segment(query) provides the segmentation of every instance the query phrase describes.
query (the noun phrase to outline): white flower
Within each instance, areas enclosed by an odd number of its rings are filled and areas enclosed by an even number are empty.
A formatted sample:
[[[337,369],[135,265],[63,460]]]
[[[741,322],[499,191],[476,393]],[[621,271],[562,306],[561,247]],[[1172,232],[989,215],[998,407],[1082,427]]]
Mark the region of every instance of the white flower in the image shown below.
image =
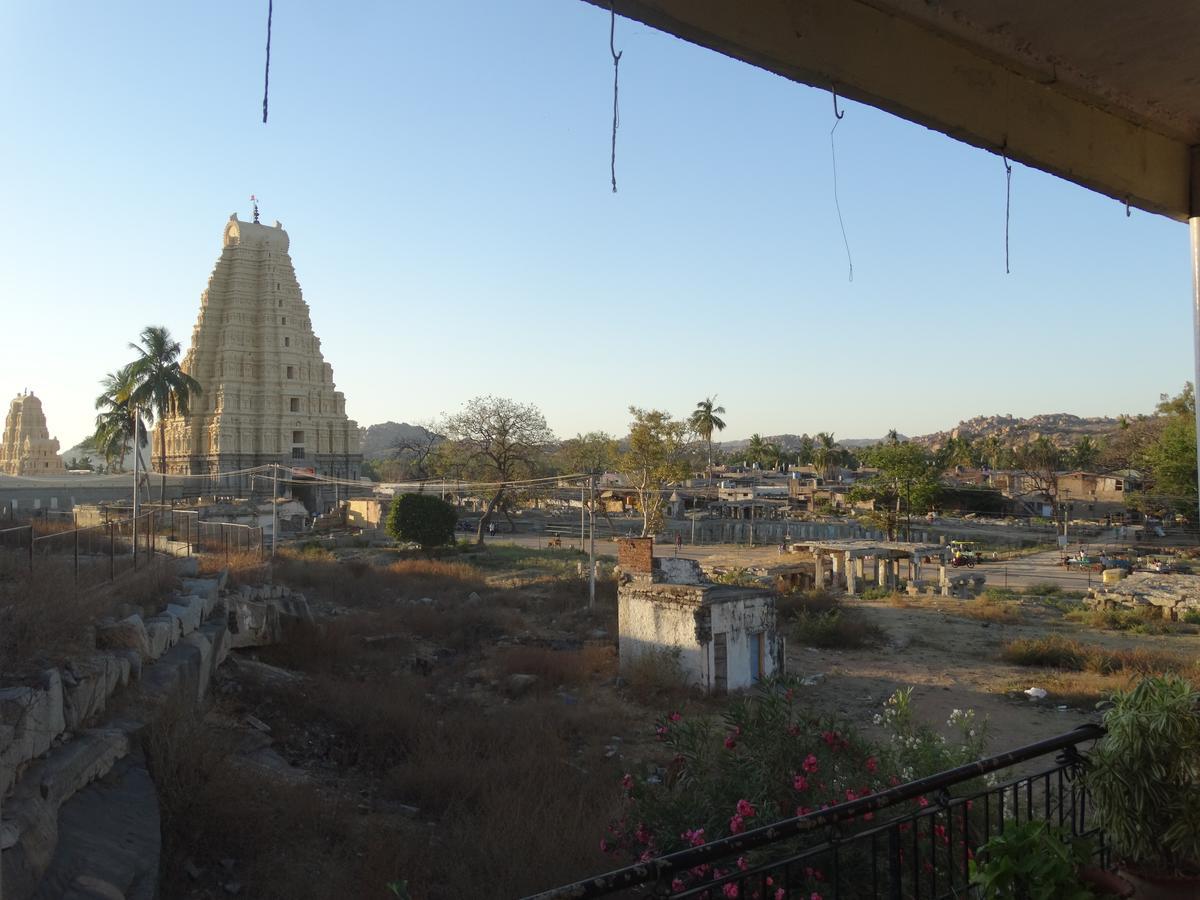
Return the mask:
[[[881,725],[883,721],[883,717],[879,714],[873,716],[873,721],[876,726]]]

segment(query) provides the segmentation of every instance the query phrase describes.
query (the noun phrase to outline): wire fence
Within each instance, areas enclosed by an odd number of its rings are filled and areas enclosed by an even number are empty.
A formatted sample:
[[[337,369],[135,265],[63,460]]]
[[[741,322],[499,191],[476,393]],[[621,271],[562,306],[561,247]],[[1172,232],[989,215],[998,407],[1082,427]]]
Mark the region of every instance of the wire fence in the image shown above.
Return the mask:
[[[199,552],[223,554],[227,562],[231,555],[251,553],[262,557],[265,547],[263,527],[238,523],[200,520],[198,512],[163,507],[133,516],[113,518],[104,523],[79,528],[61,527],[70,523],[47,519],[34,520],[27,524],[0,529],[0,572],[28,572],[35,580],[40,573],[69,571],[77,591],[115,581],[126,573],[138,570],[164,557],[187,557]]]

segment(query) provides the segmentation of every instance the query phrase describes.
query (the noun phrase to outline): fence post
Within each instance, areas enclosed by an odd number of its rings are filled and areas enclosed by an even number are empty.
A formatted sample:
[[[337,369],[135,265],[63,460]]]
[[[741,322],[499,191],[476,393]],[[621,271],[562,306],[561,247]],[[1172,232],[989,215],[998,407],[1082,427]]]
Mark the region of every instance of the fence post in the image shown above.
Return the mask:
[[[229,538],[228,523],[222,523],[222,530],[224,546],[224,552],[226,564],[228,565],[229,557]]]
[[[191,516],[185,515],[186,540],[187,546],[187,554],[190,558],[192,554],[192,538],[190,526],[191,520]]]

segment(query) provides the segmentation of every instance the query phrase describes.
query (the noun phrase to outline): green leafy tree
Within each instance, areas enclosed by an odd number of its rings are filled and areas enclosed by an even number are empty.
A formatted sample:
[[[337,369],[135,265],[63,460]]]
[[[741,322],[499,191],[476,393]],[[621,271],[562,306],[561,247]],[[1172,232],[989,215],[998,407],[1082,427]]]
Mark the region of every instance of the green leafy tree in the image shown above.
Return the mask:
[[[814,459],[815,443],[813,438],[806,434],[801,437],[796,455],[796,464],[802,466],[812,465]]]
[[[855,484],[850,494],[852,502],[873,501],[875,509],[865,517],[886,532],[889,540],[895,539],[902,517],[908,533],[911,529],[912,510],[926,511],[933,502],[938,492],[940,468],[934,456],[921,446],[910,442],[882,443],[862,452],[865,465],[879,470],[874,475]]]
[[[555,455],[556,466],[560,472],[567,474],[577,474],[600,475],[615,468],[619,456],[617,441],[605,432],[595,431],[562,441]]]
[[[644,516],[643,536],[653,534],[660,530],[664,519],[662,510],[666,486],[684,480],[690,472],[687,441],[688,427],[686,422],[673,419],[668,412],[657,410],[647,410],[632,406],[628,409],[632,417],[627,450],[620,456],[618,468],[627,478],[637,494],[638,502]]]
[[[395,498],[390,507],[386,526],[389,533],[398,540],[418,543],[427,553],[431,548],[454,543],[457,512],[452,505],[431,494],[417,493],[407,493]]]
[[[548,446],[555,440],[541,411],[535,406],[489,395],[471,399],[459,413],[447,418],[437,429],[447,439],[437,447],[435,466],[440,470],[459,478],[470,478],[495,484],[479,522],[476,541],[482,545],[484,531],[509,487],[508,482],[529,477],[537,472],[546,461]]]
[[[712,447],[712,435],[714,430],[723,431],[726,426],[725,421],[719,417],[727,412],[724,407],[716,405],[716,394],[697,403],[696,408],[689,419],[689,423],[693,431],[705,441],[707,449],[707,459],[708,475],[710,479],[713,464]]]
[[[1084,471],[1093,470],[1097,465],[1101,457],[1102,449],[1091,437],[1085,435],[1074,444],[1067,455],[1070,465],[1076,469]]]
[[[132,395],[137,385],[129,365],[105,376],[101,382],[103,390],[94,403],[98,412],[95,422],[95,431],[91,439],[94,447],[104,458],[109,470],[124,471],[124,459],[137,434],[139,438],[137,452],[146,446],[148,429],[144,417],[140,418],[132,399]]]
[[[165,421],[169,412],[181,416],[187,415],[190,399],[202,391],[200,383],[182,370],[179,362],[180,344],[174,340],[165,326],[149,326],[142,331],[139,344],[130,343],[129,347],[140,355],[128,367],[135,385],[130,396],[132,403],[152,416],[158,432],[160,468],[160,503],[165,499],[166,464]]]
[[[1064,461],[1063,451],[1046,436],[1043,435],[1014,449],[1013,454],[1014,468],[1020,471],[1034,491],[1046,495],[1052,504],[1056,503],[1058,495],[1058,477]]]

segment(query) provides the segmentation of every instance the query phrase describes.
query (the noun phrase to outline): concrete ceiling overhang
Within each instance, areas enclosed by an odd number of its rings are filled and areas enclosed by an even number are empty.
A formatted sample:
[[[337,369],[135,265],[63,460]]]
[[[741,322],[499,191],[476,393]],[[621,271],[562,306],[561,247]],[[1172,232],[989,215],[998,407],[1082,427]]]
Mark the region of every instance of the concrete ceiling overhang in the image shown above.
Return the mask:
[[[1200,214],[1200,6],[1196,0],[615,0],[616,13],[807,85],[828,89],[1079,184],[1139,208],[1181,220]],[[607,10],[608,0],[587,0]]]

